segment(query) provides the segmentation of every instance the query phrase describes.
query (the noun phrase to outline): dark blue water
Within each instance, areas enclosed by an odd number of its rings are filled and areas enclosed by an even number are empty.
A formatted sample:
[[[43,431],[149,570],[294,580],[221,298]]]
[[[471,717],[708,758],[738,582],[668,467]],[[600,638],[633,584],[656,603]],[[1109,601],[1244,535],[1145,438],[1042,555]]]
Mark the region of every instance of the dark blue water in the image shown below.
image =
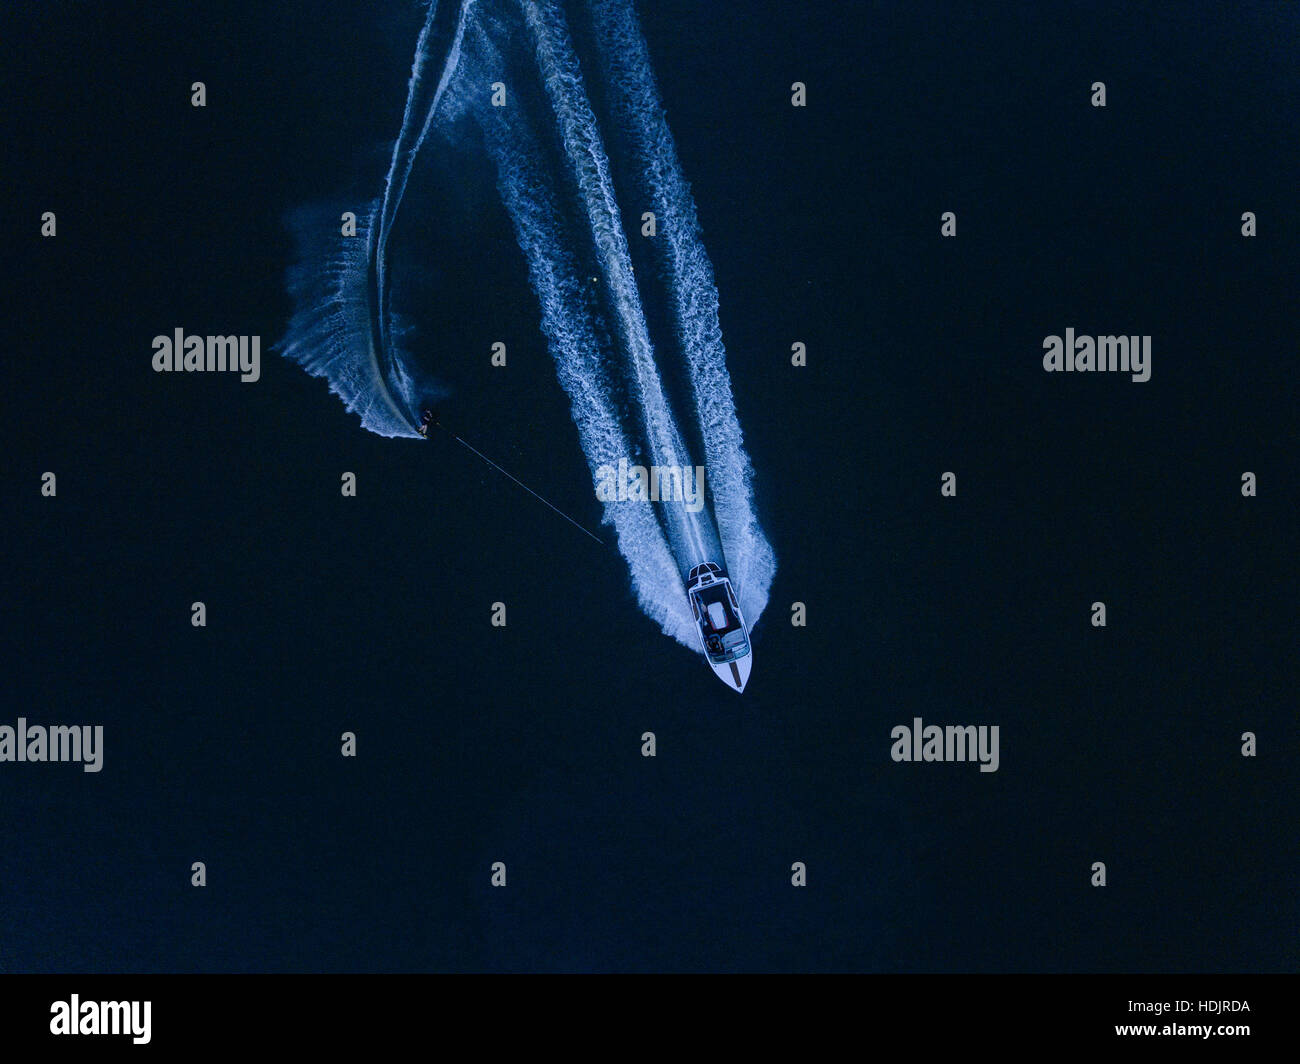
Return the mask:
[[[1295,328],[1296,14],[1287,6],[1081,4],[954,11],[946,4],[702,6],[673,0],[638,7],[716,277],[736,403],[779,567],[747,691],[737,698],[637,610],[623,563],[444,439],[421,445],[366,435],[319,381],[264,351],[261,382],[150,372],[151,337],[174,329],[280,336],[288,316],[286,211],[326,196],[374,196],[400,116],[420,12],[402,5],[203,3],[168,12],[49,3],[20,13],[4,59],[9,290],[18,298],[5,360],[9,580],[2,722],[103,723],[105,768],[0,763],[0,969],[20,971],[439,970],[1269,970],[1295,968]],[[423,305],[423,350],[458,387],[448,409],[470,439],[587,525],[600,516],[517,247],[478,174],[441,222],[426,202],[412,220],[458,252],[429,266],[459,297]],[[1068,328],[1153,335],[1152,381],[1043,374],[1041,338]],[[1001,768],[891,762],[889,729],[914,719],[1001,726]],[[467,349],[482,319],[509,341],[510,370],[489,375],[485,351]],[[45,209],[59,212],[56,240],[36,236]],[[958,213],[958,239],[938,238],[943,210]],[[808,83],[809,108],[788,106],[793,80]],[[1093,600],[1107,601],[1108,629],[1088,625]],[[342,731],[356,731],[360,757],[339,757]],[[1108,107],[1087,106],[1092,81],[1107,82]],[[943,471],[958,472],[958,498],[939,498]],[[1259,498],[1239,496],[1242,471],[1259,475]],[[1259,757],[1238,756],[1244,730],[1259,734]],[[1239,236],[1241,211],[1258,214],[1259,237]],[[39,497],[43,471],[58,472],[58,498]],[[208,83],[207,109],[189,107],[193,80]],[[358,498],[339,497],[342,471],[358,474]],[[791,862],[807,862],[809,887],[790,887]],[[509,604],[508,628],[487,623],[495,600]],[[193,600],[208,604],[207,629],[189,626]],[[793,341],[809,345],[806,369],[788,365]],[[643,731],[657,733],[658,758],[639,756]],[[496,860],[509,866],[505,891],[488,886]],[[1096,860],[1109,868],[1105,890],[1087,885]],[[807,603],[807,628],[788,624],[793,601]],[[208,887],[188,884],[196,860],[207,862]],[[489,277],[490,306],[464,295]]]

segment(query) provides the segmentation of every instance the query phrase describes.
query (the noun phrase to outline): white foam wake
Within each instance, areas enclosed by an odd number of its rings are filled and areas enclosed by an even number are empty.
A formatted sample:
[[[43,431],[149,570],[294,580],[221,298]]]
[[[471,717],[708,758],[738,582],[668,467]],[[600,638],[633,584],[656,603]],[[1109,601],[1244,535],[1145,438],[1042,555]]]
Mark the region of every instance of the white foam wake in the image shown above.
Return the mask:
[[[288,219],[297,243],[297,260],[288,277],[295,310],[277,350],[315,376],[324,377],[349,411],[358,414],[365,429],[383,436],[420,438],[415,425],[419,405],[442,392],[402,346],[403,321],[392,309],[388,270],[388,241],[413,168],[459,65],[461,43],[476,0],[431,0],[417,44],[402,123],[393,149],[382,197],[357,212],[357,235],[343,235],[337,206],[300,209]]]
[[[775,554],[761,528],[754,509],[751,466],[735,407],[718,314],[718,298],[712,267],[702,241],[695,205],[681,168],[656,86],[646,46],[629,0],[592,0],[591,7],[598,39],[602,71],[611,106],[641,165],[633,169],[643,194],[662,223],[656,247],[670,294],[680,351],[686,359],[702,435],[717,524],[729,572],[740,595],[744,613],[751,627],[765,607],[776,566]]]
[[[498,168],[498,185],[528,264],[530,281],[541,305],[542,323],[594,482],[601,465],[615,466],[634,452],[633,436],[641,426],[626,428],[608,371],[609,344],[585,288],[573,249],[565,245],[566,219],[555,175],[543,169],[544,150],[522,112],[503,109],[499,113],[484,112],[483,132]],[[654,511],[647,505],[606,503],[604,521],[614,527],[618,548],[627,561],[639,606],[672,637],[693,648],[698,640],[682,589],[682,571]],[[634,292],[626,281],[619,308],[625,336],[631,337],[648,401],[646,420],[657,454],[675,462],[686,452],[666,410]],[[609,277],[621,279],[630,274],[625,247],[620,258],[615,232],[618,218],[608,225],[596,195],[590,196],[588,216],[604,244],[603,260]],[[492,33],[482,31],[475,39],[479,70],[495,69],[501,56]],[[568,146],[581,156],[593,148],[587,129],[572,130]],[[592,188],[600,183],[595,163],[576,168]]]
[[[473,114],[497,169],[499,191],[513,224],[541,310],[542,324],[594,483],[601,467],[637,457],[659,466],[687,467],[703,459],[712,505],[695,514],[682,504],[605,503],[605,522],[613,527],[641,608],[671,636],[694,649],[698,642],[683,591],[684,571],[701,560],[721,561],[729,568],[751,628],[764,610],[775,567],[775,557],[754,513],[751,464],[745,452],[726,363],[711,265],[702,247],[696,214],[659,102],[644,43],[628,0],[591,0],[597,58],[584,74],[601,78],[601,100],[631,150],[631,177],[662,223],[658,265],[674,332],[671,350],[655,350],[631,258],[607,146],[559,0],[464,0],[455,8],[430,5],[413,64],[406,106],[381,199],[372,207],[363,239],[304,256],[291,281],[298,308],[282,350],[330,383],[367,428],[385,435],[411,435],[414,404],[430,387],[400,343],[399,319],[390,307],[387,243],[418,156],[437,129],[450,144],[458,117]],[[661,374],[669,364],[684,368],[703,456],[690,455]],[[501,80],[517,95],[508,107],[489,106],[489,86]],[[598,272],[600,298],[595,297],[585,275]]]

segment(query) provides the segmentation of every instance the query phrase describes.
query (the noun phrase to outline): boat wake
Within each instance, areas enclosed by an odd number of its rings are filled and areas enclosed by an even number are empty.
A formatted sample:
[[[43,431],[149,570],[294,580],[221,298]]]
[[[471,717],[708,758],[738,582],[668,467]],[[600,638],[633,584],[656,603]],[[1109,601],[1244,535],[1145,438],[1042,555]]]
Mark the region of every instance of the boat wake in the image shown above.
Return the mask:
[[[296,217],[301,259],[289,278],[296,309],[280,351],[323,378],[369,430],[386,436],[417,436],[418,407],[439,388],[406,348],[409,334],[392,304],[387,244],[417,158],[431,138],[444,147],[482,146],[495,165],[498,189],[513,226],[541,312],[541,324],[595,485],[622,463],[681,470],[704,466],[709,506],[668,499],[653,503],[610,500],[603,503],[642,610],[679,642],[698,649],[697,629],[684,593],[685,573],[701,562],[725,563],[750,628],[764,612],[776,559],[755,515],[751,470],[736,412],[718,317],[718,298],[692,201],[659,100],[645,45],[629,0],[592,0],[565,6],[557,0],[463,0],[431,4],[419,39],[404,115],[382,196],[361,221],[365,234],[313,247],[313,233],[338,233],[309,212]],[[630,240],[624,225],[640,225],[642,210],[655,213],[655,236]],[[631,220],[620,205],[619,192],[637,208]]]

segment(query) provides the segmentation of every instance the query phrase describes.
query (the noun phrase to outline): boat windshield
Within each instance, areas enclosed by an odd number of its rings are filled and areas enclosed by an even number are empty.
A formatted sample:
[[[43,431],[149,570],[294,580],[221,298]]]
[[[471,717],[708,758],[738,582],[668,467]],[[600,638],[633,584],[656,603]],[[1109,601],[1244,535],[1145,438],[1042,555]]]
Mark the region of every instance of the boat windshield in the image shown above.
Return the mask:
[[[722,662],[744,654],[748,644],[747,635],[731,604],[726,585],[721,584],[698,591],[694,595],[706,649],[711,660]]]
[[[715,586],[696,592],[695,597],[706,633],[724,634],[739,626],[739,621],[731,607],[724,584]]]

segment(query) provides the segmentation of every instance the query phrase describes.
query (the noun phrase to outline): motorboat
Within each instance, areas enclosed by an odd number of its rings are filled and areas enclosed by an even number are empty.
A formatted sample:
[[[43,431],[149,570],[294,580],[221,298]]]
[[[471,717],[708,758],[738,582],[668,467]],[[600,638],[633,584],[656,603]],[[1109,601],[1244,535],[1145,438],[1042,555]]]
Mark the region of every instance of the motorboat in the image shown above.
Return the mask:
[[[692,567],[687,579],[687,593],[700,637],[701,648],[712,669],[722,681],[738,692],[743,691],[749,677],[752,665],[752,649],[738,599],[726,571],[718,564],[706,562]]]

